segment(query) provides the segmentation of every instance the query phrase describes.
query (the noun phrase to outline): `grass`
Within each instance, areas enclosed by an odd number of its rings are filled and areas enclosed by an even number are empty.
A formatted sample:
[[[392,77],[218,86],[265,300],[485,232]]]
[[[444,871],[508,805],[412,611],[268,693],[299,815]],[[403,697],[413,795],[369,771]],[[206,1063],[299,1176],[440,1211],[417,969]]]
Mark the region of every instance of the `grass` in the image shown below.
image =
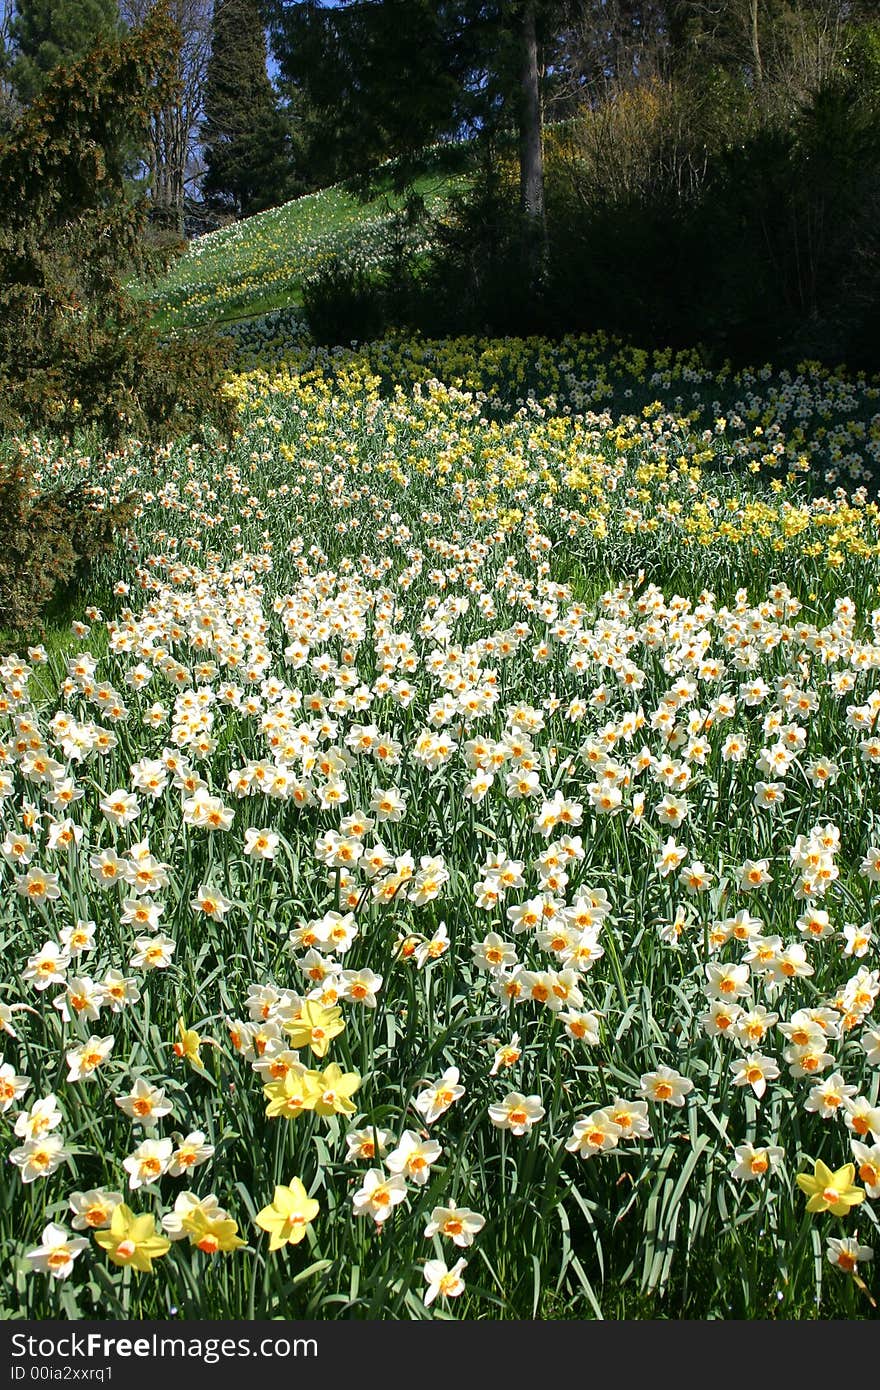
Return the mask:
[[[155,322],[163,329],[190,329],[210,325],[220,328],[260,317],[278,308],[297,307],[301,302],[302,278],[316,273],[337,258],[355,255],[362,264],[378,263],[388,249],[404,200],[391,190],[380,191],[365,202],[341,186],[322,190],[196,239],[187,253],[158,284],[144,291],[155,305]],[[423,198],[428,209],[435,210],[445,202],[454,181],[427,174],[415,184],[414,194]]]

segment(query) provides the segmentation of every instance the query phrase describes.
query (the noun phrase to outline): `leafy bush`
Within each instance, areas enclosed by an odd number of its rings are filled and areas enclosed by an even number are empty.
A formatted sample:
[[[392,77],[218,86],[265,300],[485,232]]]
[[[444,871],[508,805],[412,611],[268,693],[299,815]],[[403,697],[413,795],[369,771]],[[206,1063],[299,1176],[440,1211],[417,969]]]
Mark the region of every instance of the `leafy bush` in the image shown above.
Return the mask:
[[[5,632],[29,634],[37,628],[40,614],[61,589],[83,573],[94,558],[113,549],[118,533],[133,518],[136,499],[132,495],[113,507],[96,507],[86,485],[41,492],[35,489],[21,460],[0,460],[0,626]]]
[[[378,335],[387,320],[387,302],[379,277],[341,259],[335,259],[317,273],[304,279],[302,288],[303,308],[311,334],[316,343],[331,346],[369,339]]]
[[[679,346],[700,341],[717,355],[743,360],[766,356],[794,362],[806,355],[876,367],[880,348],[870,328],[879,306],[875,230],[880,177],[880,68],[869,54],[859,67],[831,75],[796,108],[782,101],[744,108],[745,89],[730,81],[689,91],[659,85],[625,94],[609,107],[587,114],[548,159],[548,201],[552,252],[549,312],[560,327],[597,327]]]
[[[42,92],[0,144],[0,425],[13,428],[94,420],[113,435],[132,429],[156,435],[185,431],[208,420],[228,429],[233,408],[220,391],[226,351],[216,342],[164,344],[149,321],[149,306],[133,298],[127,286],[133,274],[151,274],[166,257],[145,239],[145,200],[133,197],[128,176],[132,153],[147,140],[150,115],[170,99],[175,85],[170,71],[181,38],[164,5],[158,5],[142,28],[119,41],[103,41],[76,63],[55,69]]]

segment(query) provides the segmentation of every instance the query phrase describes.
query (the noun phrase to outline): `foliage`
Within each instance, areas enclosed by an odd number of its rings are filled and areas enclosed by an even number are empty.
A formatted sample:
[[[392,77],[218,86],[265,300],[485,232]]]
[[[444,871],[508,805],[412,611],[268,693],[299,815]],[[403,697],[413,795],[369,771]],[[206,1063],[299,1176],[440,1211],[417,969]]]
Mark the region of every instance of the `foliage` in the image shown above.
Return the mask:
[[[290,131],[266,70],[266,44],[258,0],[224,0],[214,8],[201,133],[206,168],[202,184],[203,194],[212,204],[233,210],[244,218],[283,202],[291,195],[294,178]]]
[[[113,37],[120,30],[116,0],[15,0],[15,11],[10,34],[10,53],[7,57],[7,69],[12,87],[19,101],[26,104],[41,92],[49,74],[60,65],[81,57],[98,41]]]
[[[805,355],[875,363],[879,360],[866,325],[866,314],[876,315],[876,273],[864,261],[880,184],[880,84],[875,71],[858,80],[844,72],[820,85],[794,115],[748,107],[748,91],[730,84],[717,88],[717,100],[707,87],[636,89],[611,106],[585,115],[549,159],[550,219],[553,259],[552,314],[564,322],[666,338],[678,344],[701,341],[713,352],[745,360],[758,354],[793,360]]]
[[[34,635],[47,605],[75,578],[84,580],[91,562],[112,550],[119,532],[126,528],[134,512],[133,496],[106,508],[95,504],[88,482],[45,490],[34,488],[27,464],[15,453],[0,460],[0,628],[7,634]]]
[[[430,0],[382,0],[381,4],[332,6],[277,0],[267,6],[273,20],[273,47],[288,87],[305,98],[310,138],[307,160],[325,184],[354,177],[369,187],[376,167],[392,159],[398,188],[404,188],[422,168],[423,153],[438,137],[455,135],[472,122],[470,79],[473,57],[463,44],[458,13],[470,3],[437,4]]]
[[[145,137],[150,112],[168,97],[168,58],[178,38],[163,9],[158,7],[142,30],[117,42],[100,44],[77,63],[55,69],[39,96],[0,145],[0,371],[4,421],[100,421],[108,431],[191,429],[206,419],[229,417],[218,392],[223,351],[210,343],[165,347],[126,283],[133,272],[148,273],[154,266],[143,234],[144,204],[131,198],[127,184],[125,149]]]

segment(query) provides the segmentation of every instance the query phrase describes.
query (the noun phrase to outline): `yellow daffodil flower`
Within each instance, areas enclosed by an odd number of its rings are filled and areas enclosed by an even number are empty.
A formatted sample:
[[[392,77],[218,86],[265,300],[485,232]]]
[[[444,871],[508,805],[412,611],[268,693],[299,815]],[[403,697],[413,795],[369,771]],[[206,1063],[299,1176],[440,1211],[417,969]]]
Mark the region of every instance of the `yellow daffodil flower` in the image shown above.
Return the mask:
[[[307,1000],[303,1005],[299,1018],[287,1024],[286,1029],[290,1036],[291,1045],[295,1050],[308,1046],[317,1057],[322,1058],[327,1054],[331,1040],[345,1029],[345,1025],[339,1008],[326,1008],[316,1002]]]
[[[152,1261],[166,1255],[172,1243],[156,1231],[154,1217],[148,1213],[137,1215],[125,1204],[121,1203],[114,1208],[109,1229],[94,1232],[95,1242],[106,1252],[113,1263],[121,1267],[130,1266],[144,1273],[152,1273]]]
[[[313,1221],[319,1210],[318,1202],[308,1196],[300,1178],[293,1178],[288,1186],[279,1185],[275,1187],[272,1203],[261,1210],[255,1219],[258,1226],[270,1234],[269,1251],[275,1251],[287,1244],[297,1244],[304,1238],[308,1224]]]
[[[820,1160],[815,1160],[813,1176],[806,1173],[798,1174],[796,1180],[801,1190],[808,1196],[807,1211],[811,1213],[830,1211],[837,1216],[846,1216],[851,1208],[864,1201],[866,1192],[854,1185],[855,1164],[847,1164],[833,1172]]]
[[[230,1253],[246,1244],[245,1240],[238,1236],[237,1222],[227,1216],[221,1219],[213,1218],[197,1207],[182,1220],[182,1228],[190,1237],[191,1243],[205,1253],[213,1255],[219,1252],[226,1254]]]
[[[177,1057],[186,1060],[195,1070],[205,1071],[204,1064],[200,1057],[200,1049],[203,1044],[203,1039],[194,1031],[186,1028],[183,1018],[179,1018],[177,1027],[178,1039],[173,1045],[173,1051]]]
[[[267,1084],[263,1089],[268,1103],[265,1115],[270,1118],[280,1117],[291,1119],[302,1111],[316,1109],[316,1102],[321,1092],[319,1073],[308,1071],[297,1071],[291,1068],[281,1080]]]
[[[334,1114],[351,1114],[355,1112],[355,1107],[350,1098],[357,1090],[362,1082],[360,1076],[353,1072],[343,1073],[338,1064],[332,1063],[322,1072],[317,1075],[318,1093],[314,1103],[316,1113],[323,1116]]]

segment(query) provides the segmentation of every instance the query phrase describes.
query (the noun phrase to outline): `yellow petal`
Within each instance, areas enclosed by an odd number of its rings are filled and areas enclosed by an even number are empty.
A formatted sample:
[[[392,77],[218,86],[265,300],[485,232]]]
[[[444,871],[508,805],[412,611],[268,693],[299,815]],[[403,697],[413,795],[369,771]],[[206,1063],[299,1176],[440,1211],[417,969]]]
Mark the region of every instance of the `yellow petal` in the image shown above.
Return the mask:
[[[266,1206],[259,1212],[255,1218],[255,1223],[262,1229],[268,1232],[272,1232],[278,1229],[284,1223],[285,1217],[273,1206]]]

